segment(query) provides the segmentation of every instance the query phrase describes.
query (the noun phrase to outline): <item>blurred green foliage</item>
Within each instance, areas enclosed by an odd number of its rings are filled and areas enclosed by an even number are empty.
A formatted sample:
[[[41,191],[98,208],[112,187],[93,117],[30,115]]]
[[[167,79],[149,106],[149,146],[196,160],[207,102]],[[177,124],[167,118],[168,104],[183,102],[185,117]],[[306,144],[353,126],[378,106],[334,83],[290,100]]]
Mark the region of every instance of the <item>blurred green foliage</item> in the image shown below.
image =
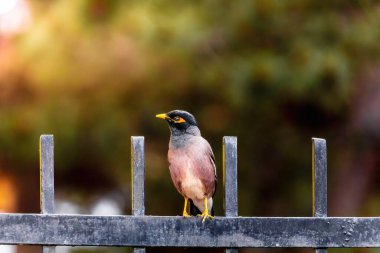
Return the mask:
[[[167,171],[166,152],[169,133],[165,124],[155,119],[153,115],[175,109],[186,109],[196,116],[203,134],[210,142],[216,154],[219,175],[221,179],[221,141],[223,135],[237,135],[239,144],[239,211],[241,215],[284,216],[311,216],[311,155],[310,136],[327,137],[329,149],[330,192],[334,192],[342,171],[350,172],[344,163],[354,152],[363,156],[374,153],[374,168],[380,167],[377,151],[379,140],[378,129],[365,126],[377,123],[376,113],[369,114],[364,120],[357,116],[359,107],[366,111],[366,87],[372,84],[368,72],[379,69],[380,14],[378,1],[245,0],[231,1],[122,1],[116,0],[44,1],[30,0],[33,16],[32,23],[26,31],[7,40],[10,56],[5,60],[8,67],[0,71],[0,167],[20,178],[35,179],[38,185],[38,138],[41,133],[55,134],[56,152],[56,177],[58,194],[86,205],[99,196],[117,191],[127,200],[121,202],[125,213],[129,213],[129,145],[131,135],[142,135],[146,136],[147,168],[147,214],[178,215],[182,207],[182,200],[172,185]],[[380,213],[379,205],[357,202],[358,212],[345,215]],[[39,202],[32,203],[38,196],[38,190],[20,185],[21,191],[34,194],[24,211],[36,211]],[[371,191],[361,192],[361,198],[377,204],[378,187],[372,186]],[[219,186],[216,205],[218,215],[222,214],[222,190]],[[20,196],[20,209],[25,206],[28,197]],[[333,197],[332,206],[339,206],[339,198]],[[372,169],[369,177],[378,177],[376,170]]]

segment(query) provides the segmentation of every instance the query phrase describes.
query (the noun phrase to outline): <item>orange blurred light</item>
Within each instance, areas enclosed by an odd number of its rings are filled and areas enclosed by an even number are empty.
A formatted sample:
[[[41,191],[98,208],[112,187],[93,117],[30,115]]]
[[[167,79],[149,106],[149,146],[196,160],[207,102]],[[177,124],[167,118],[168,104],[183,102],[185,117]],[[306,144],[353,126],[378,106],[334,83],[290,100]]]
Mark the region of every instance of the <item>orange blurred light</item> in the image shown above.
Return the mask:
[[[0,202],[0,211],[1,213],[8,212],[15,212],[17,208],[17,194],[14,182],[11,177],[9,177],[6,173],[0,172],[0,197],[1,195]]]

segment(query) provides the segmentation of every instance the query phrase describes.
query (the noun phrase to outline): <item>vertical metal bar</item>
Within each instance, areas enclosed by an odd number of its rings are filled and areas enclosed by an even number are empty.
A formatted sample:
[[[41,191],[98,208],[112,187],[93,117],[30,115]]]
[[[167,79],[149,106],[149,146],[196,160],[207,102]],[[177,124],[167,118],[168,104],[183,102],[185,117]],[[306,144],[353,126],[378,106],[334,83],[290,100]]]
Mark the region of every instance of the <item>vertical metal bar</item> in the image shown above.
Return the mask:
[[[39,150],[40,162],[40,206],[42,214],[53,214],[55,210],[54,205],[54,140],[53,135],[41,135],[40,138]],[[42,246],[42,253],[55,253],[55,247],[53,246]]]
[[[131,136],[131,165],[132,187],[132,216],[145,216],[145,201],[144,190],[145,170],[144,147],[144,137],[140,136]],[[134,253],[145,253],[145,248],[134,248]]]
[[[313,196],[313,217],[327,217],[327,153],[326,140],[318,138],[312,138],[312,158]],[[327,253],[327,248],[316,248],[315,251],[317,253]]]
[[[225,136],[223,139],[223,175],[224,197],[224,208],[226,217],[238,217],[238,206],[237,183],[237,137]],[[228,248],[224,251],[227,253],[237,253],[239,249],[233,248]]]

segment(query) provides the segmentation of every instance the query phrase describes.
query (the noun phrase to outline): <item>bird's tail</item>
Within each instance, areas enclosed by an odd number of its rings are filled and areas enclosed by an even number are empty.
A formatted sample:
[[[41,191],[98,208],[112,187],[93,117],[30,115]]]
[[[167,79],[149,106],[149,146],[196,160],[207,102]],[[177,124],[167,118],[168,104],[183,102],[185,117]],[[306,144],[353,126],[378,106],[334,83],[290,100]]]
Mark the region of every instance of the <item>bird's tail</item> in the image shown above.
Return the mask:
[[[191,199],[189,199],[190,207],[190,215],[193,216],[201,215],[202,213],[195,205]],[[212,207],[211,210],[210,214],[212,215],[210,216],[214,216],[214,207]]]

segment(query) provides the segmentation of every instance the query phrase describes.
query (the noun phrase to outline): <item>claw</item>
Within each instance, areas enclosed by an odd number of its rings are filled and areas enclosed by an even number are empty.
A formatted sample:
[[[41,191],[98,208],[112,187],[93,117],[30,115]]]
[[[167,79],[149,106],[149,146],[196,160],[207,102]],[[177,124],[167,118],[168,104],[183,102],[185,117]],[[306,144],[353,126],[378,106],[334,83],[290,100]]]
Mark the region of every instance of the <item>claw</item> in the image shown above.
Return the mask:
[[[207,213],[203,212],[202,215],[198,215],[204,218],[202,218],[202,223],[204,223],[206,219],[207,218],[214,219],[214,216],[210,216],[212,215],[208,214],[208,211]]]
[[[191,217],[191,215],[186,212],[184,212],[182,216],[186,218],[189,217]]]
[[[204,210],[201,215],[198,214],[197,216],[201,216],[202,218],[202,223],[204,223],[206,219],[207,218],[214,219],[214,216],[211,216],[208,211],[208,204],[207,197],[205,197],[204,202],[205,209]]]

